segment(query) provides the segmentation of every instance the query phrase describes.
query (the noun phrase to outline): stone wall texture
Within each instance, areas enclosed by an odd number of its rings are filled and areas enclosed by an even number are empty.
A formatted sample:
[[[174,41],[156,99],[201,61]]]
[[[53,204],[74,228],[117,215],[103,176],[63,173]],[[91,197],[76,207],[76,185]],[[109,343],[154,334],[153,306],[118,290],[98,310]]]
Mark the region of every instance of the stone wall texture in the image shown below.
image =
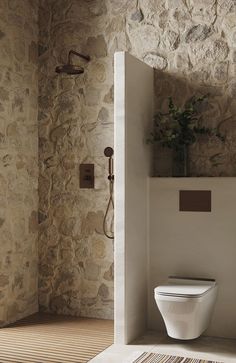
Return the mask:
[[[37,17],[38,11],[37,1],[23,0],[0,0],[0,7],[0,327],[30,314],[38,310],[38,255],[37,251],[38,179],[38,125],[37,121],[38,113],[38,57],[37,53],[38,31]]]
[[[113,241],[103,236],[102,223],[108,197],[107,160],[102,153],[106,146],[113,145],[113,102],[112,87],[113,77],[112,56],[108,56],[107,45],[103,34],[108,6],[104,2],[78,1],[40,1],[40,36],[39,49],[40,53],[39,124],[40,172],[39,187],[40,208],[39,212],[40,224],[39,253],[39,303],[42,310],[56,313],[95,317],[113,318]],[[59,75],[55,73],[55,67],[66,62],[68,51],[71,49],[91,54],[92,61],[87,64],[74,56],[74,63],[85,66],[85,74],[78,76]],[[79,163],[95,163],[95,189],[79,189],[79,167]]]
[[[39,289],[41,310],[75,315],[111,318],[113,314],[113,243],[102,234],[102,220],[108,199],[107,162],[103,155],[103,148],[113,145],[113,56],[115,51],[126,50],[155,68],[155,108],[160,109],[165,107],[167,97],[172,96],[175,102],[181,105],[194,94],[210,94],[208,104],[204,113],[205,125],[216,127],[227,136],[225,143],[215,139],[201,138],[190,150],[190,171],[192,176],[236,176],[236,127],[236,83],[235,79],[236,59],[236,0],[74,0],[40,0],[40,28],[39,49],[40,53],[39,122],[39,153],[40,173],[39,186],[40,208],[40,237],[39,241],[40,275]],[[75,57],[74,62],[85,67],[85,73],[78,76],[56,75],[55,67],[66,62],[70,48],[91,55],[91,60],[88,64]],[[95,163],[96,182],[94,191],[79,189],[79,166],[81,162]]]

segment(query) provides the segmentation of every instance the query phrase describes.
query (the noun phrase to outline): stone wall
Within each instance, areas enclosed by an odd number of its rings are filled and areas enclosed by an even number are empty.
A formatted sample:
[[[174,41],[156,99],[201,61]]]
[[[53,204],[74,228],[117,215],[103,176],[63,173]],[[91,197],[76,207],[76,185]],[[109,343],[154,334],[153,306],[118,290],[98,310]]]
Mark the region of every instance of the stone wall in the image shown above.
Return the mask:
[[[107,46],[101,31],[96,30],[97,21],[102,22],[101,11],[105,13],[106,4],[82,1],[69,2],[70,1],[41,1],[40,14],[40,96],[39,101],[40,169],[39,191],[40,203],[40,237],[39,241],[40,275],[39,288],[40,308],[45,311],[76,315],[113,318],[113,241],[103,236],[102,223],[108,197],[107,166],[103,151],[106,146],[113,145],[112,93],[111,89],[113,77],[112,58],[108,56]],[[57,75],[54,67],[67,61],[67,54],[70,49],[89,53],[93,60],[87,64],[74,56],[73,61],[85,66],[85,74],[78,76]],[[96,177],[94,190],[79,189],[79,163],[94,163]]]
[[[181,105],[194,94],[210,93],[209,102],[204,115],[206,125],[216,127],[227,136],[225,144],[215,139],[209,140],[202,138],[191,149],[191,175],[202,175],[223,176],[236,175],[235,123],[236,101],[235,63],[236,59],[236,33],[235,20],[236,4],[234,0],[139,0],[56,0],[40,0],[40,100],[39,104],[40,160],[40,305],[43,310],[85,316],[112,317],[113,305],[113,244],[103,236],[101,225],[108,197],[107,167],[103,152],[104,147],[113,145],[113,55],[116,50],[126,50],[156,68],[155,105],[157,109],[165,107],[167,97],[172,96],[175,102]],[[74,57],[74,62],[85,66],[85,74],[78,76],[55,75],[55,66],[66,62],[70,48],[90,55],[92,59],[88,64]],[[95,163],[96,179],[95,190],[79,190],[79,165],[82,161]]]
[[[37,22],[38,6],[37,1],[23,0],[0,0],[0,7],[0,247],[0,327],[30,314],[38,310],[37,263],[38,265],[37,248],[38,176],[38,151],[37,102],[38,92],[37,75],[38,71],[37,56],[38,27]]]

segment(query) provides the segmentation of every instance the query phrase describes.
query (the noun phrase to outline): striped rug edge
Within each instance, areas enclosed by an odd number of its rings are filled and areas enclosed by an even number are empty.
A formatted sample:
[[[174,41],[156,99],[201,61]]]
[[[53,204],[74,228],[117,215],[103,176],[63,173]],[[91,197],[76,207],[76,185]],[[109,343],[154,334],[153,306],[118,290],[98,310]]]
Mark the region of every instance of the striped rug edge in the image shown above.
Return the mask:
[[[139,357],[135,359],[132,363],[223,363],[217,361],[200,359],[183,357],[177,356],[164,355],[162,354],[147,352],[143,352]]]

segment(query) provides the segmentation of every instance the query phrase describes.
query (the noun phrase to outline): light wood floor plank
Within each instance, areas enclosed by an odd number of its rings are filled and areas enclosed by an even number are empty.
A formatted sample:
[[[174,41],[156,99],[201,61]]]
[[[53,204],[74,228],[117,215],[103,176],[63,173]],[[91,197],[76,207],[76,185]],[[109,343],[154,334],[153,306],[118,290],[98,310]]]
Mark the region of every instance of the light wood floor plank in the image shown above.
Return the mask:
[[[106,320],[68,317],[45,314],[36,314],[8,327],[0,329],[0,363],[84,363],[88,362],[94,357],[113,343],[113,322]]]

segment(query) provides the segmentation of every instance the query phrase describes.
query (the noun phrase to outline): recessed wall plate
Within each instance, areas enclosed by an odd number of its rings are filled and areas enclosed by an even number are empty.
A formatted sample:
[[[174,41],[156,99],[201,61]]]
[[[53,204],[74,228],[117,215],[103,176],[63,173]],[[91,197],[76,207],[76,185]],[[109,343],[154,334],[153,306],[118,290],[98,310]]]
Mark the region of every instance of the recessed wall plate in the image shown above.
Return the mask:
[[[80,164],[80,188],[90,188],[88,189],[94,188],[94,164]]]
[[[179,211],[204,212],[211,212],[211,191],[209,190],[180,190],[179,193]]]

